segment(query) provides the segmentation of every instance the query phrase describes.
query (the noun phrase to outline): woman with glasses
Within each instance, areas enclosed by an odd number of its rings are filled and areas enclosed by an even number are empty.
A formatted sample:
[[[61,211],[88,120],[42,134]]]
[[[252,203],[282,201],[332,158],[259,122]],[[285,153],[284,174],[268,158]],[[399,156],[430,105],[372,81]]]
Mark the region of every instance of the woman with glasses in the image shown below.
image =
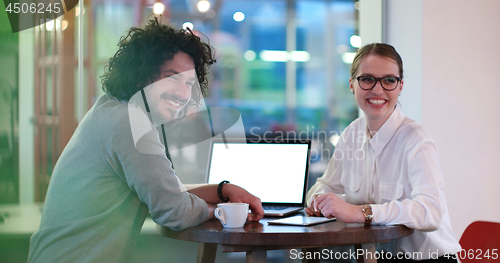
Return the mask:
[[[324,174],[308,192],[308,206],[305,211],[310,215],[333,217],[348,223],[381,224],[391,225],[402,224],[417,231],[412,235],[381,245],[377,248],[380,257],[378,262],[384,262],[383,259],[416,261],[429,260],[440,262],[456,262],[456,254],[461,248],[452,230],[444,193],[444,181],[439,164],[436,146],[431,137],[420,124],[404,116],[397,102],[403,87],[403,63],[401,57],[391,45],[374,42],[359,49],[353,61],[351,69],[350,88],[359,107],[365,114],[351,123],[343,132],[335,148],[334,154]],[[341,198],[339,194],[345,194],[345,198]]]

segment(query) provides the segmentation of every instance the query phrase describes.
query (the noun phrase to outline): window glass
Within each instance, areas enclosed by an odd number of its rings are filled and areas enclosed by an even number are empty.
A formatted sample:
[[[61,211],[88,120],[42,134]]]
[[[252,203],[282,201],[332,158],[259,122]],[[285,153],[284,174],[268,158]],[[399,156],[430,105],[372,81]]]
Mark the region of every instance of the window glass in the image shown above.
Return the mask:
[[[333,152],[330,137],[341,132],[358,114],[358,110],[348,86],[350,63],[356,49],[351,43],[351,37],[358,34],[358,14],[353,0],[324,1],[320,0],[297,0],[293,1],[279,0],[251,0],[209,1],[210,7],[204,13],[197,8],[197,1],[172,0],[163,2],[165,8],[161,18],[178,26],[189,24],[191,28],[204,34],[215,48],[217,63],[212,66],[209,85],[209,94],[205,101],[208,106],[236,108],[241,114],[247,137],[307,137],[319,143],[317,154],[313,154],[313,161],[328,160]],[[99,78],[107,61],[116,51],[116,43],[128,28],[145,23],[152,15],[154,2],[141,3],[114,0],[116,1],[93,1],[95,49],[94,54],[96,83],[100,89]],[[103,93],[97,92],[96,97]]]
[[[277,136],[286,131],[302,132],[310,137],[323,131],[340,133],[357,115],[357,108],[348,86],[350,62],[347,58],[357,50],[350,44],[350,37],[357,34],[357,12],[353,1],[312,1],[308,0],[286,1],[225,1],[215,10],[209,10],[215,13],[213,18],[198,19],[201,13],[190,10],[185,16],[178,15],[170,17],[177,25],[188,21],[194,24],[194,28],[205,33],[216,50],[218,63],[212,67],[213,78],[210,84],[210,93],[206,101],[209,106],[224,106],[236,108],[241,112],[247,136]],[[185,1],[171,1],[171,7],[185,7],[179,3]],[[178,14],[187,11],[180,9]],[[289,34],[295,35],[292,39]]]

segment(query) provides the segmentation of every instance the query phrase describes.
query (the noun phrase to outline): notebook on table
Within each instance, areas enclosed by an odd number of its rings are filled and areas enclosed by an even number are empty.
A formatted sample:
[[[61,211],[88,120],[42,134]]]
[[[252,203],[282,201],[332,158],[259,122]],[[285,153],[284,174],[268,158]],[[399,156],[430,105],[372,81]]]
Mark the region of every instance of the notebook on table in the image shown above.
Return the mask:
[[[294,216],[276,220],[270,221],[267,223],[270,225],[283,225],[302,226],[310,226],[328,222],[337,220],[334,216],[333,218],[321,217],[308,216],[296,215],[298,216]]]
[[[260,198],[265,212],[265,216],[285,216],[305,208],[311,145],[311,140],[288,139],[268,140],[255,141],[251,139],[245,140],[231,139],[225,140],[213,139],[211,143],[208,165],[207,178],[207,183],[217,184],[224,180],[228,181],[243,188],[252,194]]]

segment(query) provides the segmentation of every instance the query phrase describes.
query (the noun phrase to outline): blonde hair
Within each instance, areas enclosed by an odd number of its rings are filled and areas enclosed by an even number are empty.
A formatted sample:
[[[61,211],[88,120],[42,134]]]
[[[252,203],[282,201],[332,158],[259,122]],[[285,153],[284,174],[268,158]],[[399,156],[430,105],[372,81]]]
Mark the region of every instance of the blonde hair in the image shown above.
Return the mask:
[[[356,54],[352,63],[350,72],[352,78],[355,78],[360,64],[363,58],[368,55],[377,55],[383,57],[389,58],[395,61],[399,68],[399,77],[403,79],[403,64],[402,60],[400,56],[393,46],[383,43],[372,43],[364,46],[359,49]]]

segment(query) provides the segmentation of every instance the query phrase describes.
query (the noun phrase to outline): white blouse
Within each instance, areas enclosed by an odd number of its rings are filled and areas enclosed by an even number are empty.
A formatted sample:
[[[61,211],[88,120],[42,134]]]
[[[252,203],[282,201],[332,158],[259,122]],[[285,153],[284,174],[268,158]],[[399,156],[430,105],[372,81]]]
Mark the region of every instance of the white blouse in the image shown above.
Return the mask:
[[[355,205],[372,204],[373,218],[372,223],[390,225],[402,224],[416,230],[413,235],[393,241],[391,246],[396,248],[400,252],[422,252],[422,259],[428,259],[437,255],[457,253],[461,248],[452,230],[444,192],[444,181],[439,164],[437,149],[435,144],[429,135],[420,124],[406,117],[397,106],[389,118],[370,140],[365,117],[359,118],[350,124],[341,135],[333,155],[324,174],[308,192],[308,204],[310,204],[313,195],[331,192],[339,194],[345,193],[347,202]]]

